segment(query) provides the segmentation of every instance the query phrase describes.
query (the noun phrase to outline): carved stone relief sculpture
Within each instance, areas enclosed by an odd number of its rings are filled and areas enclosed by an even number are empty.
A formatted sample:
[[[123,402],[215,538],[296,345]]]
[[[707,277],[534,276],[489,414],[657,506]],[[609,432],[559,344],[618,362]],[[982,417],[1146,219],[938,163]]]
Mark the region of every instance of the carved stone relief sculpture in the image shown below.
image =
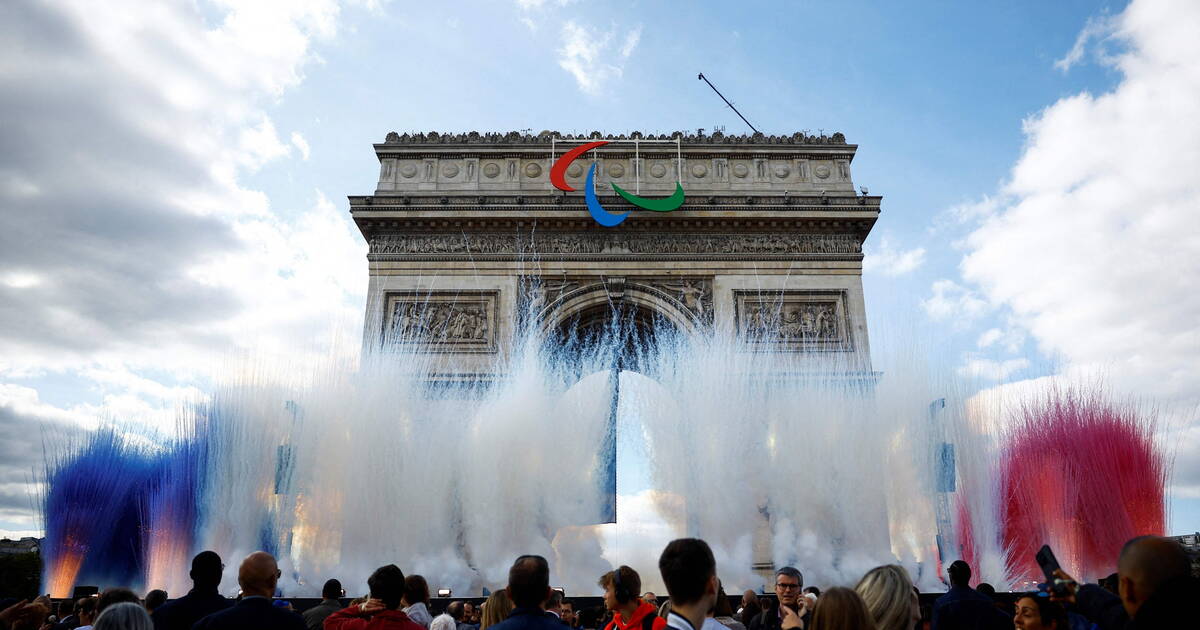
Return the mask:
[[[842,291],[792,290],[772,292],[735,291],[735,304],[738,333],[757,344],[764,344],[790,351],[852,351],[853,347],[846,312],[845,295]]]
[[[387,344],[412,345],[429,352],[495,353],[496,304],[497,292],[467,291],[463,292],[393,292],[387,294],[383,340]]]

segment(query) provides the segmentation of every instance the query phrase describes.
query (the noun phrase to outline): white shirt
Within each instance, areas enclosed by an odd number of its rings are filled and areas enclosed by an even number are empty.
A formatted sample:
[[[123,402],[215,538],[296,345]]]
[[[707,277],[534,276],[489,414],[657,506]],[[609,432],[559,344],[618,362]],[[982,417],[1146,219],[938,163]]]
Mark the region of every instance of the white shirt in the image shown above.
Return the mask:
[[[691,623],[691,622],[682,616],[674,612],[670,612],[667,617],[667,626],[676,630],[696,630]]]
[[[432,619],[429,625],[429,630],[457,630],[457,622],[448,614],[444,613]]]

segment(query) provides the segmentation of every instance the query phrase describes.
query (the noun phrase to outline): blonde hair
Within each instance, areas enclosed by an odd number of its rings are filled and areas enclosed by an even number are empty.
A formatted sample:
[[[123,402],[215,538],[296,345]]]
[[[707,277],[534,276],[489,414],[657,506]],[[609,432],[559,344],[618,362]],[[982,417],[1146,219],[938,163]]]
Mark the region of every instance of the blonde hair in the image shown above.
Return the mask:
[[[914,614],[914,594],[913,585],[905,569],[897,565],[885,565],[873,569],[866,573],[856,586],[855,591],[860,595],[879,630],[912,630]]]
[[[484,630],[505,620],[513,608],[512,602],[508,595],[506,590],[502,589],[493,592],[484,603],[481,618],[480,630]]]
[[[812,618],[810,630],[876,630],[876,626],[869,610],[861,597],[855,590],[843,587],[834,587],[827,590],[817,599]]]

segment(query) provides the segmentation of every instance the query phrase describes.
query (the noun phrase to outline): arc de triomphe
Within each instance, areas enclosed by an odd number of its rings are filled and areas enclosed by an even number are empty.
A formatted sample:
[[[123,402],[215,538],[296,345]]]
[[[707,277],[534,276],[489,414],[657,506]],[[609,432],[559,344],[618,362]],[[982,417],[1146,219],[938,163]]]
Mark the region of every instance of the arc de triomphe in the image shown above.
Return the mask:
[[[530,312],[544,331],[605,321],[619,305],[621,316],[664,322],[690,334],[727,328],[741,334],[762,327],[766,314],[775,314],[764,342],[778,350],[828,358],[845,367],[848,355],[856,357],[857,375],[871,374],[862,282],[862,245],[879,215],[881,197],[857,193],[850,174],[856,147],[841,135],[732,136],[691,134],[567,137],[552,133],[390,134],[374,148],[381,167],[375,194],[349,197],[352,216],[369,245],[369,291],[363,347],[376,350],[398,329],[406,329],[402,339],[430,358],[438,380],[489,378],[509,347],[521,316]],[[583,195],[585,176],[594,163],[598,201],[614,214],[634,208],[611,191],[610,181],[645,198],[669,197],[679,182],[687,194],[683,207],[671,212],[633,211],[621,225],[603,228],[589,214]],[[568,150],[599,139],[611,143],[581,155],[566,171],[565,180],[576,192],[561,192],[550,183],[550,167]],[[761,570],[769,568],[770,557],[755,553]]]

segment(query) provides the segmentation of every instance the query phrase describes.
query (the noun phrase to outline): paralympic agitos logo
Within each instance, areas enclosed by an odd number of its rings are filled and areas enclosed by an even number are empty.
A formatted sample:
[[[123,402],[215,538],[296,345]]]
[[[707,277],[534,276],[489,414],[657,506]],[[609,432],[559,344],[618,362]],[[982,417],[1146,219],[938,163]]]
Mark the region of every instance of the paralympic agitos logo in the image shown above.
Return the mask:
[[[612,188],[618,195],[638,208],[656,212],[667,212],[675,210],[682,206],[685,198],[684,189],[678,181],[674,193],[669,197],[653,199],[644,198],[628,192],[615,183],[611,183]],[[599,202],[595,193],[594,180],[596,165],[594,162],[588,171],[585,188],[585,199],[589,212],[595,221],[604,227],[613,227],[623,222],[629,216],[629,211],[620,214],[608,212]],[[575,159],[586,152],[607,144],[609,141],[597,141],[582,145],[566,153],[553,164],[550,171],[550,180],[554,187],[565,192],[576,191],[565,180],[564,176],[567,168]]]

